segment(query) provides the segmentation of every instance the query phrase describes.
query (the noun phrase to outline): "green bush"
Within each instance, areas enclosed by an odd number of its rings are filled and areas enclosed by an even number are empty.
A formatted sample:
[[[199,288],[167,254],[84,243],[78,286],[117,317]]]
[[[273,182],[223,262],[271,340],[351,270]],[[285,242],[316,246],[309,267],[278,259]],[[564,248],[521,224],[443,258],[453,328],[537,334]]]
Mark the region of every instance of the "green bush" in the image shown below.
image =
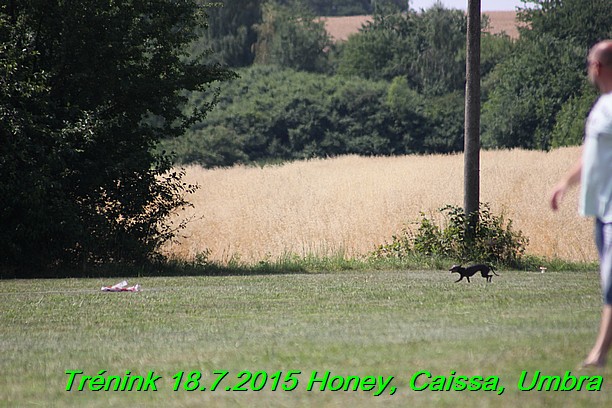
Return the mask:
[[[328,70],[328,59],[326,51],[334,47],[332,40],[325,28],[325,23],[317,19],[315,15],[303,6],[295,5],[288,7],[269,2],[264,4],[262,8],[262,22],[254,26],[257,36],[257,42],[254,46],[256,63],[266,65],[277,65],[301,71],[316,72],[324,72]]]
[[[580,93],[570,98],[564,103],[556,117],[556,122],[554,126],[551,138],[551,147],[556,148],[566,146],[576,146],[581,144],[583,140],[585,121],[593,104],[597,97],[595,88],[588,84],[585,85]]]
[[[205,167],[231,166],[237,163],[255,163],[304,159],[315,157],[331,157],[348,154],[371,155],[394,155],[460,151],[463,146],[463,98],[460,92],[438,97],[428,97],[408,88],[406,79],[400,76],[391,83],[354,77],[331,76],[288,69],[277,66],[256,66],[238,70],[240,78],[224,84],[218,95],[216,106],[203,121],[194,125],[181,137],[165,140],[158,148],[174,153],[178,162],[184,164],[196,163]],[[208,97],[193,92],[185,110],[199,109],[212,103]]]
[[[521,231],[515,231],[512,227],[512,220],[506,220],[503,214],[499,216],[492,214],[488,204],[481,204],[477,223],[472,237],[468,233],[467,216],[462,208],[450,205],[445,206],[439,210],[446,220],[444,227],[421,212],[421,219],[415,231],[410,226],[403,228],[401,234],[392,236],[392,242],[380,246],[372,255],[376,258],[395,257],[400,258],[417,254],[429,256],[437,256],[456,260],[460,262],[484,262],[516,266],[524,254],[528,241]]]
[[[186,55],[188,47],[197,36],[197,30],[206,22],[198,1],[155,0],[151,1],[102,2],[94,1],[2,3],[0,9],[0,232],[0,269],[15,270],[18,277],[36,276],[62,268],[81,268],[108,263],[142,263],[162,257],[158,249],[176,234],[183,224],[172,225],[169,217],[187,204],[186,197],[195,187],[182,182],[182,173],[175,171],[169,156],[153,150],[161,138],[179,137],[190,126],[203,118],[213,105],[204,103],[189,111],[181,111],[191,91],[214,97],[212,85],[233,77],[233,73],[207,61],[207,53]]]

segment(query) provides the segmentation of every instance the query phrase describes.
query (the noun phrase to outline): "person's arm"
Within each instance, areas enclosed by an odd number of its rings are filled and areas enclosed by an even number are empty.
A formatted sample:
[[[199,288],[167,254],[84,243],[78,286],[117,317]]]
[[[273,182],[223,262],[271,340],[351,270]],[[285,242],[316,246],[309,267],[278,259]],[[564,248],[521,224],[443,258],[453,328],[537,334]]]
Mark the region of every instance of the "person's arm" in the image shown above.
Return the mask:
[[[581,178],[582,166],[582,157],[576,163],[554,188],[550,197],[550,205],[553,210],[558,210],[560,202],[561,202],[567,190],[571,187],[579,183]]]

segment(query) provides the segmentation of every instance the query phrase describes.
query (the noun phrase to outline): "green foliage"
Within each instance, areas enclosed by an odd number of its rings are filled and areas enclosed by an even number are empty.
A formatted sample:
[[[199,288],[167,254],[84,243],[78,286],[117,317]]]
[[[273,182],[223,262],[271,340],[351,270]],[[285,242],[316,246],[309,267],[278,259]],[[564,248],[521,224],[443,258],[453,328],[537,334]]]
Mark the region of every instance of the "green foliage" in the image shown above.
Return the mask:
[[[197,137],[194,132],[210,139],[210,132],[236,147],[233,158],[228,155],[225,163],[212,163],[208,161],[196,161],[206,166],[217,165],[230,165],[236,162],[254,162],[275,159],[287,160],[348,153],[376,154],[389,151],[393,148],[386,137],[392,122],[389,111],[382,108],[386,95],[386,85],[382,83],[370,83],[366,81],[353,81],[267,66],[256,66],[240,71],[241,77],[223,90],[219,97],[219,107],[200,125],[194,126],[184,138],[166,142],[164,148],[180,154],[182,147]],[[179,155],[178,160],[189,162],[189,158]],[[198,103],[199,98],[195,97],[192,103]]]
[[[367,24],[359,33],[352,36],[342,45],[340,58],[338,64],[338,73],[344,75],[357,75],[367,78],[391,80],[398,76],[405,76],[409,81],[410,86],[421,93],[431,95],[438,95],[463,89],[465,74],[465,64],[466,18],[464,13],[458,10],[448,10],[438,3],[432,7],[419,13],[412,11],[401,13],[398,8],[381,8],[374,16],[373,21]]]
[[[272,2],[264,3],[262,23],[255,26],[258,36],[256,47],[256,62],[265,65],[277,65],[298,70],[314,72],[323,72],[327,70],[327,55],[324,53],[333,47],[332,40],[325,29],[323,21],[317,21],[314,15],[304,8],[280,6]]]
[[[271,160],[291,160],[315,157],[325,157],[345,154],[384,155],[431,152],[436,151],[452,152],[462,149],[463,123],[463,101],[460,93],[437,97],[426,97],[406,86],[406,79],[400,76],[390,84],[384,81],[370,81],[362,78],[322,75],[260,65],[239,71],[241,78],[227,84],[220,93],[217,109],[211,112],[203,122],[194,126],[181,138],[163,141],[162,148],[175,153],[181,163],[197,163],[207,167],[231,165],[235,163],[267,162]],[[189,106],[207,102],[197,94],[193,94]]]
[[[207,166],[224,166],[242,162],[286,160],[351,153],[369,154],[439,153],[459,151],[463,148],[466,15],[459,10],[446,10],[440,3],[426,10],[404,12],[405,2],[333,2],[285,0],[267,3],[263,13],[259,2],[244,0],[226,4],[221,23],[211,20],[211,39],[218,37],[220,24],[228,36],[238,36],[256,27],[258,36],[255,48],[251,40],[235,47],[257,53],[258,63],[282,66],[279,71],[267,68],[243,70],[243,79],[221,94],[221,109],[211,114],[203,124],[191,127],[183,139],[164,143],[163,147],[176,153],[180,162],[197,162]],[[551,2],[531,1],[540,8],[523,10],[520,18],[528,24],[519,40],[512,40],[508,36],[483,33],[481,39],[482,109],[482,145],[487,148],[534,148],[543,149],[577,143],[581,140],[583,119],[594,94],[585,85],[584,57],[591,43],[610,34],[608,21],[610,2],[604,0]],[[343,43],[331,45],[315,15],[332,15],[349,3],[355,7],[376,7],[373,20]],[[197,96],[190,100],[189,107],[200,107],[212,102]],[[284,68],[327,74],[317,77],[305,77]],[[246,13],[246,9],[260,5],[258,12]],[[212,48],[225,53],[213,41]],[[482,21],[483,28],[489,24],[486,17]]]
[[[484,31],[481,36],[481,64],[480,69],[483,80],[482,89],[484,99],[486,100],[488,95],[487,80],[491,72],[510,55],[514,52],[516,42],[507,35],[503,34],[491,34]]]
[[[525,251],[528,240],[520,231],[513,231],[511,220],[506,220],[503,215],[497,216],[491,213],[488,205],[484,204],[480,207],[478,222],[474,232],[474,236],[470,238],[467,234],[467,217],[463,209],[455,206],[445,206],[439,210],[447,222],[443,227],[433,219],[428,218],[425,214],[421,213],[422,218],[415,232],[409,227],[404,228],[399,236],[392,236],[392,243],[381,245],[372,255],[379,258],[392,257],[400,258],[413,254],[442,257],[464,262],[470,261],[495,263],[514,267],[518,265]]]
[[[232,74],[206,62],[203,55],[186,55],[186,47],[194,38],[203,16],[197,2],[168,0],[115,2],[61,1],[51,3],[32,0],[0,7],[0,72],[4,73],[0,93],[0,190],[2,198],[0,213],[0,239],[7,244],[0,248],[0,266],[19,270],[139,260],[154,256],[160,244],[171,238],[180,225],[165,224],[165,220],[176,209],[186,205],[184,196],[194,189],[181,181],[181,173],[173,171],[171,160],[152,149],[161,138],[181,135],[188,126],[201,119],[210,108],[210,104],[203,104],[188,112],[181,109],[187,99],[187,91],[207,92],[210,83],[228,78]]]
[[[220,167],[227,166],[228,164],[249,162],[249,157],[244,151],[245,148],[244,137],[237,135],[235,131],[220,125],[189,131],[182,137],[174,141],[167,141],[161,144],[167,149],[171,149],[178,161],[182,163],[193,163],[204,164],[208,167]]]
[[[424,152],[449,153],[462,151],[464,144],[464,116],[465,106],[463,92],[457,91],[439,96],[435,96],[428,98],[425,111],[425,116],[427,119],[427,132],[423,137],[420,151]]]
[[[463,90],[465,78],[465,51],[467,24],[467,19],[465,13],[459,10],[453,10],[445,9],[440,3],[436,3],[431,7],[418,15],[417,24],[417,31],[420,35],[418,53],[413,61],[410,74],[416,78],[422,92],[435,95],[441,95],[458,90]]]
[[[525,148],[549,149],[551,145],[551,134],[555,125],[556,116],[565,102],[580,91],[584,82],[584,61],[586,54],[586,49],[569,40],[559,39],[544,34],[532,41],[525,41],[518,43],[514,53],[497,66],[487,85],[489,91],[488,100],[483,104],[482,123],[482,142],[484,147]]]
[[[315,14],[321,16],[346,16],[371,14],[374,10],[374,6],[386,3],[394,4],[399,7],[406,7],[406,0],[318,0],[277,0],[280,4],[289,5],[297,3],[305,5]]]
[[[210,48],[214,53],[211,57],[232,67],[239,67],[248,66],[253,63],[255,57],[253,48],[257,40],[257,34],[254,27],[262,21],[262,10],[263,0],[219,0],[207,8],[208,19],[207,24],[199,29],[200,37],[195,41],[194,50],[201,52]]]
[[[483,131],[482,139],[484,147],[516,147],[546,149],[563,145],[576,143],[580,137],[578,127],[582,126],[586,105],[594,93],[583,85],[586,79],[584,64],[588,50],[596,41],[611,37],[610,20],[612,13],[612,2],[605,0],[567,0],[561,1],[533,0],[526,2],[526,8],[519,13],[519,19],[527,24],[521,29],[521,36],[508,58],[495,67],[486,84],[487,98],[483,105],[482,127]]]
[[[551,138],[551,147],[555,148],[565,146],[572,146],[579,145],[583,142],[585,122],[589,112],[596,98],[596,92],[594,87],[589,84],[577,95],[567,100],[557,115]]]
[[[208,17],[207,24],[198,29],[199,36],[192,45],[193,52],[213,51],[210,58],[232,67],[241,67],[250,66],[256,58],[256,49],[259,53],[259,61],[280,63],[300,70],[302,64],[310,64],[309,71],[319,71],[326,68],[328,56],[322,55],[322,51],[332,46],[321,23],[316,22],[314,16],[335,16],[372,14],[375,2],[368,0],[230,0],[219,0],[212,3],[204,3]],[[406,2],[402,0],[392,0],[399,6],[405,7]],[[269,15],[274,9],[274,16]]]
[[[567,39],[584,46],[589,47],[602,40],[612,37],[612,28],[609,23],[612,15],[612,3],[608,0],[565,0],[561,1],[539,0],[528,0],[518,14],[518,20],[527,23],[529,28],[522,29],[521,36],[531,42],[544,33],[558,39]]]
[[[337,74],[347,76],[357,76],[369,79],[389,79],[403,73],[393,69],[397,64],[391,64],[395,57],[394,49],[396,45],[396,37],[394,33],[385,31],[364,29],[364,31],[358,34],[351,35],[345,43],[340,46],[340,54],[337,64]]]

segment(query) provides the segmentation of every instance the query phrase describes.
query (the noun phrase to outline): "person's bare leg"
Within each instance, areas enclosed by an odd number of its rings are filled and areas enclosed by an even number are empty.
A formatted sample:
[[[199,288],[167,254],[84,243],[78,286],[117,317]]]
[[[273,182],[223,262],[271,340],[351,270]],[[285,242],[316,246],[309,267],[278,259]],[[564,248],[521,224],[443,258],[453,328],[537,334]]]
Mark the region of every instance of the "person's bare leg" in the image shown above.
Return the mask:
[[[603,367],[606,363],[606,357],[612,343],[612,305],[606,304],[603,308],[599,330],[599,333],[594,346],[589,354],[583,363],[583,367]]]

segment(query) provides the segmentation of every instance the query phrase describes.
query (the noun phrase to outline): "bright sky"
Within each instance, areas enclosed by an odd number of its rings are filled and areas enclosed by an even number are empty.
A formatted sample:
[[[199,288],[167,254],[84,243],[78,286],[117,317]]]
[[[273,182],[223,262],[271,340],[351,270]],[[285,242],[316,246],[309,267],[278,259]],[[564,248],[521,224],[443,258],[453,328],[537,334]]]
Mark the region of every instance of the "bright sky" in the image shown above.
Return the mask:
[[[522,0],[481,0],[481,11],[515,11],[517,6],[526,7]],[[436,0],[409,0],[411,9],[418,11],[421,9],[428,9],[434,4]],[[440,0],[446,8],[459,9],[466,10],[467,8],[468,0]],[[533,6],[533,3],[528,5]]]

